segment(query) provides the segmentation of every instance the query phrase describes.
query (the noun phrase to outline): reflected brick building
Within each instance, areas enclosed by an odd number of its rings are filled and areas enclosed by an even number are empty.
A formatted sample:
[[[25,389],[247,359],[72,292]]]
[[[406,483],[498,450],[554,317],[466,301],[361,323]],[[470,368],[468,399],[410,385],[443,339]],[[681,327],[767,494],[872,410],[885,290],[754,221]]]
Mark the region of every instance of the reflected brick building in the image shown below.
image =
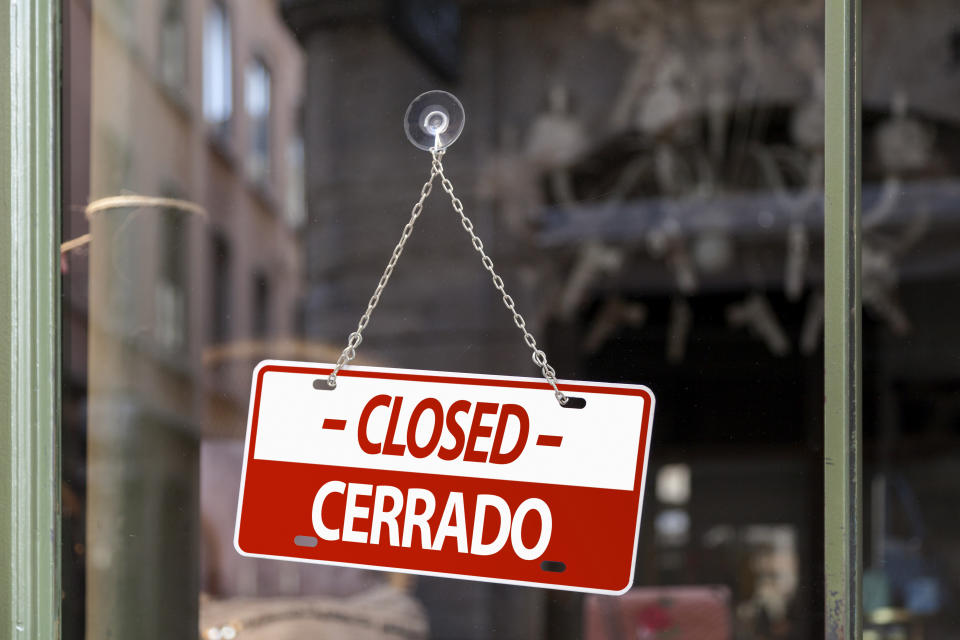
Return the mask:
[[[242,435],[250,371],[266,340],[289,337],[297,330],[302,258],[296,229],[303,219],[300,132],[301,52],[269,2],[157,0],[129,2],[65,1],[65,100],[73,99],[64,124],[64,241],[70,241],[63,257],[64,395],[63,427],[65,608],[68,620],[86,620],[87,637],[134,635],[146,637],[195,637],[201,576],[200,445],[203,437]],[[64,629],[65,637],[83,637],[84,625]],[[245,348],[226,350],[227,343],[243,343]]]

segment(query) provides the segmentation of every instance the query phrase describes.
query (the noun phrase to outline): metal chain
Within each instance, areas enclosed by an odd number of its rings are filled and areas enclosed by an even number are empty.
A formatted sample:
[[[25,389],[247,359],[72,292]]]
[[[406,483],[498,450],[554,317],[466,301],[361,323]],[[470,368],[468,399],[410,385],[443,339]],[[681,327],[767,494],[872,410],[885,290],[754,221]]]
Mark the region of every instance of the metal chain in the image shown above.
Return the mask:
[[[414,205],[410,219],[404,227],[402,235],[358,325],[357,330],[349,334],[347,347],[342,352],[332,372],[328,377],[328,385],[332,388],[336,388],[336,374],[356,356],[356,349],[362,341],[362,331],[366,327],[384,289],[403,250],[405,244],[412,232],[414,223],[422,211],[423,204],[431,192],[434,179],[439,175],[443,190],[450,196],[453,209],[459,214],[461,224],[470,236],[473,247],[480,255],[483,266],[490,273],[494,286],[500,293],[505,306],[512,314],[515,325],[522,331],[525,343],[532,351],[532,360],[540,369],[543,376],[553,389],[554,395],[560,404],[565,405],[569,399],[558,387],[555,369],[548,364],[545,352],[539,348],[534,337],[527,329],[525,320],[517,310],[513,299],[505,290],[504,282],[494,269],[493,262],[485,252],[483,243],[474,230],[474,225],[464,212],[462,203],[453,192],[453,185],[444,173],[442,161],[445,151],[436,147],[431,148],[432,161],[430,177],[422,187],[420,200]]]
[[[420,197],[412,208],[410,218],[404,227],[400,238],[369,302],[365,311],[361,317],[356,330],[349,334],[347,345],[339,357],[332,372],[328,375],[328,385],[332,388],[336,388],[336,375],[347,364],[356,357],[356,350],[362,341],[362,333],[369,322],[373,311],[379,302],[380,297],[390,278],[408,239],[412,233],[415,222],[422,212],[424,202],[431,193],[434,179],[440,173],[438,165],[434,162],[429,178],[422,187]]]
[[[543,376],[553,389],[555,397],[562,406],[568,402],[568,398],[558,387],[555,369],[548,364],[545,352],[539,348],[534,337],[527,329],[525,320],[515,307],[515,303],[511,296],[506,293],[503,280],[495,271],[492,259],[485,253],[483,243],[474,230],[474,225],[464,212],[462,203],[453,192],[453,185],[444,173],[441,161],[444,153],[432,148],[435,168],[441,179],[441,185],[443,189],[450,197],[453,209],[459,214],[461,224],[470,236],[473,247],[479,253],[484,268],[490,273],[493,284],[501,295],[505,306],[512,314],[515,325],[522,331],[524,340],[527,345],[532,351],[532,360],[541,370]]]

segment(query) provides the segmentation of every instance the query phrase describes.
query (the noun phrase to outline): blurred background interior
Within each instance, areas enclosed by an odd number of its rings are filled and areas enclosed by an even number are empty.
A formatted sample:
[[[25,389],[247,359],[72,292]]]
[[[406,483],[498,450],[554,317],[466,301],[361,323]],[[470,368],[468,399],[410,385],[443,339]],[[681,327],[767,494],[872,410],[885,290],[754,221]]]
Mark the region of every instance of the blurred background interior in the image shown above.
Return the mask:
[[[786,639],[823,637],[823,519],[823,6],[817,0],[63,0],[63,476],[64,638],[261,638]],[[334,362],[368,299],[429,170],[429,156],[406,141],[401,119],[411,98],[434,87],[455,92],[467,110],[466,128],[444,164],[518,305],[562,378],[644,383],[658,395],[651,464],[633,592],[614,598],[244,558],[232,546],[251,371],[261,358]],[[960,567],[960,475],[960,146],[960,16],[954,0],[864,2],[863,225],[866,638],[931,639],[956,637]],[[447,202],[431,198],[366,334],[357,363],[510,375],[536,375],[529,354]]]

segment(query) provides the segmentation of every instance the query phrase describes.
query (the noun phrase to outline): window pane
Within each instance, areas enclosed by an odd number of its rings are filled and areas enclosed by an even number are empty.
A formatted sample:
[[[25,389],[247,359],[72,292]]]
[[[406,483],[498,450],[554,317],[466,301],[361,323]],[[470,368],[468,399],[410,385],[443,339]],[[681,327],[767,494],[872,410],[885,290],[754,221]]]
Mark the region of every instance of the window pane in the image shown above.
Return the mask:
[[[263,182],[268,178],[270,166],[271,90],[270,72],[262,62],[256,59],[248,65],[245,81],[245,102],[250,131],[250,151],[248,155],[248,170],[254,181]]]
[[[231,250],[228,237],[224,232],[216,231],[212,233],[210,253],[212,276],[210,285],[211,297],[211,307],[208,312],[210,325],[210,344],[223,344],[230,335],[230,316],[232,284],[231,267]]]
[[[183,0],[168,0],[165,4],[160,33],[160,54],[161,76],[168,87],[180,91],[186,91],[187,51],[186,24],[184,18]]]
[[[203,111],[206,121],[214,126],[214,132],[225,135],[232,112],[232,57],[230,20],[225,7],[221,2],[214,1],[208,6],[203,33]]]
[[[86,38],[71,37],[70,60],[91,59],[64,111],[74,131],[88,132],[66,150],[64,228],[71,238],[90,232],[90,243],[64,257],[64,544],[65,638],[230,636],[281,637],[612,639],[667,638],[735,640],[817,638],[823,629],[822,288],[823,66],[822,3],[697,0],[687,3],[599,1],[560,3],[445,2],[335,3],[208,0],[202,7],[170,0],[128,18],[116,0],[67,0],[68,11],[91,18]],[[412,98],[433,87],[453,90],[467,109],[466,129],[443,158],[444,170],[525,322],[561,379],[647,384],[657,396],[656,413],[633,588],[620,598],[244,557],[233,541],[252,371],[264,358],[335,363],[365,309],[431,169],[431,156],[406,142],[401,119]],[[356,364],[485,374],[539,376],[529,350],[439,184],[435,186],[363,336]],[[183,105],[169,99],[167,65],[141,64],[145,50],[186,61]],[[239,61],[238,117],[232,126],[233,60]],[[597,529],[593,547],[604,549],[611,532]],[[134,37],[118,38],[117,23],[129,23]],[[110,204],[86,217],[87,204]]]
[[[908,5],[892,2],[864,3],[863,230],[863,292],[864,566],[865,629],[871,632],[937,639],[954,637],[960,621],[956,599],[960,591],[960,558],[957,554],[960,526],[955,515],[960,495],[960,479],[953,470],[960,459],[960,344],[958,337],[960,278],[960,158],[955,140],[960,132],[960,16],[954,3],[928,0]]]
[[[263,338],[267,336],[269,331],[271,309],[270,306],[270,285],[267,275],[260,270],[254,275],[253,290],[253,295],[251,311],[252,319],[252,336],[259,338]]]
[[[177,353],[185,347],[187,339],[186,330],[188,326],[186,305],[188,280],[187,275],[190,267],[189,250],[189,220],[186,215],[178,211],[165,211],[161,216],[161,239],[163,251],[156,291],[156,331],[159,344],[172,353]]]
[[[292,226],[297,227],[304,223],[306,218],[305,165],[303,131],[301,112],[298,108],[296,124],[294,132],[287,144],[286,153],[286,161],[287,179],[285,193],[285,203],[288,220]]]

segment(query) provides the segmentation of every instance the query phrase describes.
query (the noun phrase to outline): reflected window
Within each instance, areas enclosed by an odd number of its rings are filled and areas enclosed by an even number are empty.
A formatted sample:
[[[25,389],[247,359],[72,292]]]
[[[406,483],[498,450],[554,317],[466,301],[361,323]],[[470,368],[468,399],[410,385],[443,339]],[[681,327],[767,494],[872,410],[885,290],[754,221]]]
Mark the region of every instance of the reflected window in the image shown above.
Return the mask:
[[[306,219],[305,170],[305,161],[304,142],[302,122],[302,109],[298,109],[298,117],[294,129],[286,145],[286,169],[287,173],[285,193],[285,211],[287,220],[292,227],[299,227]]]
[[[99,7],[106,10],[104,13],[108,24],[117,30],[117,35],[121,36],[126,43],[135,43],[134,33],[135,13],[136,6],[133,0],[110,0],[100,4]]]
[[[247,166],[250,177],[257,183],[264,183],[268,180],[270,171],[270,152],[271,138],[270,134],[271,94],[271,74],[264,62],[258,58],[254,58],[247,67],[245,78],[245,104],[250,130],[250,137]]]
[[[204,25],[203,56],[203,107],[204,117],[216,136],[225,137],[229,130],[229,123],[232,113],[232,69],[231,34],[229,16],[223,2],[214,1],[209,5]]]
[[[252,334],[254,338],[262,338],[266,337],[270,329],[269,322],[269,308],[271,301],[271,296],[269,279],[265,272],[259,271],[254,274],[253,281],[252,310]]]
[[[166,0],[161,20],[159,62],[160,60],[160,72],[163,83],[169,88],[183,91],[186,87],[187,65],[187,49],[186,26],[184,19],[184,13],[183,0]]]
[[[211,240],[211,292],[209,299],[211,303],[209,336],[211,344],[222,344],[229,338],[230,321],[231,261],[231,249],[226,235],[219,231],[214,231]]]
[[[161,236],[160,272],[155,291],[156,329],[156,340],[163,348],[172,353],[180,352],[186,346],[186,298],[188,246],[188,232],[186,216],[183,212],[168,209],[163,211],[160,218]]]

